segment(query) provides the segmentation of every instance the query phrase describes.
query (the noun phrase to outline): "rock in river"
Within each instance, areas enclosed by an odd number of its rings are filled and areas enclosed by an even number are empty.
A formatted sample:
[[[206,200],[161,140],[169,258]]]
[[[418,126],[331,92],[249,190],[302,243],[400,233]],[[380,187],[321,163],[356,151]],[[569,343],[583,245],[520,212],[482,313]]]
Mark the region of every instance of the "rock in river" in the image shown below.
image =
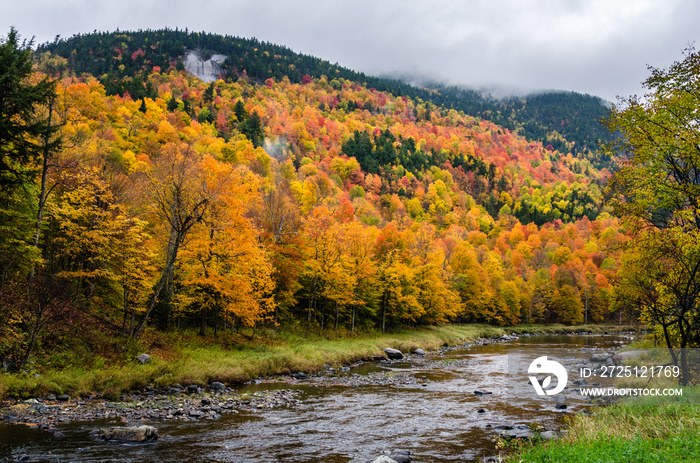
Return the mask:
[[[212,382],[210,386],[210,389],[213,391],[221,391],[226,389],[226,387],[223,383],[219,382]]]
[[[611,355],[606,353],[595,353],[591,355],[590,360],[592,362],[598,363],[602,363],[606,362],[611,359]]]
[[[404,450],[400,450],[396,449],[389,456],[390,458],[398,463],[411,463],[413,459],[410,455],[410,451]]]
[[[106,428],[100,429],[97,436],[107,441],[134,442],[145,442],[155,440],[157,440],[159,436],[156,428],[151,426],[144,425],[142,426]]]
[[[388,456],[384,455],[383,455],[373,461],[372,463],[397,463],[397,461]]]
[[[389,348],[385,348],[384,351],[388,358],[390,359],[397,360],[405,358],[400,350]]]

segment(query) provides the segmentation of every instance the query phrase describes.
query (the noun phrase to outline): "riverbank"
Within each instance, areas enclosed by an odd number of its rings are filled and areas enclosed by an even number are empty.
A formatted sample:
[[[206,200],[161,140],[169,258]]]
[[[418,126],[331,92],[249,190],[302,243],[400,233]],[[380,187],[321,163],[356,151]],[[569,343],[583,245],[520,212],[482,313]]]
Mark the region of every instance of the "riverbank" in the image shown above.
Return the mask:
[[[630,398],[611,405],[601,406],[591,415],[581,414],[572,417],[562,439],[528,447],[523,451],[516,452],[506,460],[510,463],[542,463],[556,461],[583,463],[598,461],[609,463],[627,463],[700,462],[700,435],[697,431],[700,427],[700,386],[683,387],[683,396]],[[655,347],[652,340],[645,339],[631,344],[622,350],[635,350]],[[618,381],[618,387],[639,387],[640,385],[623,378]],[[677,387],[676,383],[662,380],[659,387]]]
[[[683,398],[644,400],[632,400],[598,409],[593,416],[577,415],[572,418],[565,437],[511,455],[507,461],[513,463],[541,463],[559,461],[574,463],[604,462],[609,463],[629,463],[696,462],[700,461],[700,412],[700,388],[685,388]]]
[[[148,387],[161,388],[179,384],[207,386],[212,383],[239,384],[257,378],[301,372],[319,371],[327,366],[344,367],[361,360],[383,355],[383,350],[388,347],[411,353],[414,349],[435,350],[444,345],[459,345],[480,338],[489,338],[510,333],[548,334],[586,332],[602,332],[629,331],[629,326],[590,325],[582,326],[540,325],[524,325],[503,328],[484,325],[445,325],[402,330],[392,333],[354,333],[335,331],[318,334],[273,330],[268,330],[258,334],[254,340],[228,334],[213,338],[202,338],[192,333],[158,334],[119,358],[106,358],[99,355],[76,360],[58,367],[49,362],[45,364],[38,362],[34,369],[19,373],[0,373],[0,399],[13,398],[41,398],[51,394],[58,396],[87,397],[93,395],[115,399],[129,391]],[[150,355],[150,360],[144,364],[136,361],[133,354],[137,348]]]

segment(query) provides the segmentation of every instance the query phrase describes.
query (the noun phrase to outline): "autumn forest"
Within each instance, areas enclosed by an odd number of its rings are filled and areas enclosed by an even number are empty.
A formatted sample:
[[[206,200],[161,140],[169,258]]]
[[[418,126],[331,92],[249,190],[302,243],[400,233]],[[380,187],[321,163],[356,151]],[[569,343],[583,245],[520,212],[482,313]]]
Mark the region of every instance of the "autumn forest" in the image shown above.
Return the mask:
[[[0,178],[0,355],[22,365],[46,349],[79,337],[88,347],[101,343],[106,336],[137,338],[152,330],[190,329],[206,335],[232,330],[253,338],[258,328],[278,326],[304,330],[390,331],[399,327],[449,323],[483,323],[504,326],[526,323],[634,322],[639,309],[617,293],[627,243],[632,233],[606,204],[607,182],[618,161],[597,142],[611,140],[596,115],[574,131],[561,117],[552,124],[525,112],[526,99],[507,102],[484,99],[476,106],[440,103],[449,89],[415,89],[387,80],[348,75],[345,70],[265,44],[240,42],[241,57],[226,60],[218,80],[208,83],[184,71],[181,38],[199,35],[165,31],[85,35],[42,45],[34,52],[22,46],[12,31],[2,46],[2,60],[27,61],[12,78],[22,93],[32,88],[37,101],[21,114],[12,109],[22,101],[1,100],[2,118]],[[234,56],[235,40],[229,38],[228,50],[199,42],[201,48]]]

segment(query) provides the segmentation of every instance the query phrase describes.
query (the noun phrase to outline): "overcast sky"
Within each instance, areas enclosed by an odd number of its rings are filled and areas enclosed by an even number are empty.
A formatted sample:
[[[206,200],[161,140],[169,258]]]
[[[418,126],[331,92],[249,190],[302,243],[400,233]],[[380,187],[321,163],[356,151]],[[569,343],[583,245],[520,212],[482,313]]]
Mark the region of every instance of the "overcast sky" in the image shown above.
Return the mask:
[[[444,0],[440,1],[382,0],[307,0],[300,2],[269,0],[59,0],[3,0],[0,4],[0,35],[5,36],[11,25],[25,38],[35,36],[38,43],[53,40],[57,34],[67,38],[76,33],[169,27],[249,37],[285,45],[295,51],[313,55],[368,74],[381,75],[392,73],[412,74],[475,87],[498,86],[521,90],[540,89],[570,90],[600,96],[610,101],[642,92],[640,84],[649,74],[646,66],[665,67],[682,58],[682,51],[693,42],[700,46],[700,2],[696,0]]]

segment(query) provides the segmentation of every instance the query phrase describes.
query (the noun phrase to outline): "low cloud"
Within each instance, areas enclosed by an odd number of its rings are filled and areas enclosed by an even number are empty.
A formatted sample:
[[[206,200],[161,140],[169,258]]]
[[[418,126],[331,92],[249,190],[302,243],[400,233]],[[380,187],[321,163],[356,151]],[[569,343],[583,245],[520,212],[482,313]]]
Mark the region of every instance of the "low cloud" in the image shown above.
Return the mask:
[[[178,28],[250,37],[285,45],[296,51],[314,55],[369,74],[407,73],[413,75],[426,75],[449,83],[479,87],[570,90],[597,95],[609,100],[640,92],[640,84],[648,75],[647,65],[664,67],[682,58],[682,51],[688,44],[700,39],[697,19],[700,15],[700,3],[693,0],[593,0],[589,1],[567,0],[479,0],[475,1],[447,0],[442,2],[389,0],[380,1],[358,0],[343,3],[312,0],[301,3],[266,0],[205,0],[198,2],[125,0],[118,2],[91,2],[80,0],[61,2],[29,0],[25,2],[6,2],[0,9],[0,26],[7,31],[12,24],[26,37],[36,36],[39,42],[51,40],[58,34],[64,36],[96,30]]]

